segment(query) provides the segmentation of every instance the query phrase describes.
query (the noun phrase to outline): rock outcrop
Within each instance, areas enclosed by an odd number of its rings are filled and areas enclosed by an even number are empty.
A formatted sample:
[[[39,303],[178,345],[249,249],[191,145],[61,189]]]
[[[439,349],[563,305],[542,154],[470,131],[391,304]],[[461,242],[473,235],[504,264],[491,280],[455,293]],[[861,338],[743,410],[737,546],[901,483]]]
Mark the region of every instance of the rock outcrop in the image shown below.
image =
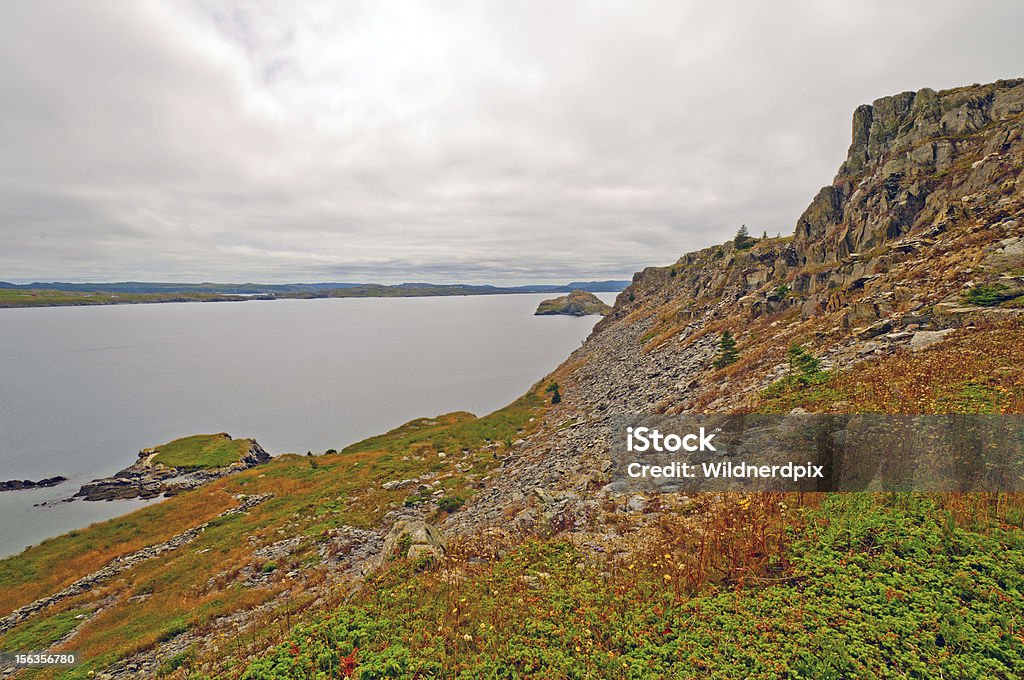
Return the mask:
[[[237,461],[226,466],[200,469],[185,469],[168,466],[154,461],[157,449],[144,449],[139,452],[139,458],[134,464],[110,477],[92,481],[82,486],[70,500],[79,499],[90,501],[122,500],[135,498],[150,499],[162,496],[172,496],[227,475],[242,471],[269,461],[271,456],[254,440],[240,440],[249,443],[248,449]],[[230,436],[222,434],[218,436],[231,440]]]
[[[590,525],[603,507],[644,508],[644,499],[619,499],[602,491],[609,480],[609,442],[615,416],[683,412],[719,412],[755,408],[760,391],[787,373],[786,347],[800,341],[828,367],[849,370],[863,360],[931,350],[962,328],[1024,316],[1024,298],[1015,295],[1024,262],[1024,79],[938,92],[927,90],[887,97],[856,109],[849,154],[832,184],[821,189],[797,221],[793,236],[760,240],[741,250],[730,242],[684,255],[674,265],[644,269],[618,297],[611,313],[597,323],[590,337],[554,374],[561,388],[562,402],[548,413],[542,429],[520,446],[490,483],[442,527],[447,531],[574,529]],[[713,367],[718,330],[729,329],[741,340],[742,365],[717,372]]]
[[[602,315],[608,314],[612,308],[603,302],[594,294],[580,290],[575,290],[565,296],[542,301],[534,315],[567,315],[571,316]]]
[[[438,528],[418,518],[403,518],[396,521],[384,541],[382,555],[384,559],[395,558],[405,558],[414,559],[422,557],[442,557],[445,551],[443,534]]]
[[[7,491],[30,489],[52,487],[64,482],[68,478],[61,476],[55,476],[36,481],[28,480],[12,480],[0,482],[0,492]]]

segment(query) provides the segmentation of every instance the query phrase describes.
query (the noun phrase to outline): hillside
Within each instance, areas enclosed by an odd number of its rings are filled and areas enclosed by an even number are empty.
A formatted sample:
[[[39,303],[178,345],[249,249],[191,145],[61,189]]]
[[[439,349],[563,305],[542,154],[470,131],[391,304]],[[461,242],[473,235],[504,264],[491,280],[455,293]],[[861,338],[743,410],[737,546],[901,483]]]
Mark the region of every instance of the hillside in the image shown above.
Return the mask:
[[[465,413],[426,418],[323,457],[284,456],[110,522],[48,541],[0,563],[0,615],[45,600],[29,616],[0,619],[0,649],[75,649],[87,662],[65,677],[97,672],[114,677],[665,677],[1020,677],[1024,672],[1024,502],[1012,494],[828,494],[617,495],[609,486],[611,421],[621,414],[747,411],[938,413],[1023,413],[1024,398],[1024,79],[936,92],[927,89],[883,98],[856,110],[849,154],[832,183],[819,191],[789,237],[724,243],[639,272],[583,345],[518,401],[481,419]],[[795,345],[816,361],[804,380],[793,380],[788,354]],[[737,338],[736,361],[714,368],[722,330]],[[54,594],[91,575],[90,585],[49,600]],[[561,401],[552,405],[543,387],[556,380]]]
[[[393,285],[344,283],[288,284],[177,284],[134,282],[83,284],[51,282],[17,285],[0,281],[0,308],[160,303],[165,302],[206,302],[287,299],[402,297],[419,297],[570,292],[579,289],[596,292],[620,292],[629,282],[610,281],[576,282],[563,286],[546,284],[515,286],[415,283],[406,283]]]

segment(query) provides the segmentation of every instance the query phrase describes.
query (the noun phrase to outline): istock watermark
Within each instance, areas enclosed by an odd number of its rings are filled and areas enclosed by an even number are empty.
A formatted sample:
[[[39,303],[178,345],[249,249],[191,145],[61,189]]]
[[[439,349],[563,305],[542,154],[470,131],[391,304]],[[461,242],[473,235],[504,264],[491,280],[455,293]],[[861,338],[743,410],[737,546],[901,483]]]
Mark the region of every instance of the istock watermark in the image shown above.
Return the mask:
[[[624,416],[613,418],[611,488],[623,491],[699,492],[704,491],[908,491],[941,492],[976,491],[1024,491],[1024,417],[1017,415],[897,415],[875,414],[839,415],[796,414],[786,415],[741,414],[717,415],[686,415]]]
[[[705,451],[717,451],[712,443],[715,433],[708,434],[703,427],[699,428],[699,433],[691,433],[680,436],[674,433],[663,435],[659,430],[646,427],[630,427],[626,428],[628,450],[635,452],[645,452],[649,450],[661,452],[676,452],[683,450],[688,452]]]

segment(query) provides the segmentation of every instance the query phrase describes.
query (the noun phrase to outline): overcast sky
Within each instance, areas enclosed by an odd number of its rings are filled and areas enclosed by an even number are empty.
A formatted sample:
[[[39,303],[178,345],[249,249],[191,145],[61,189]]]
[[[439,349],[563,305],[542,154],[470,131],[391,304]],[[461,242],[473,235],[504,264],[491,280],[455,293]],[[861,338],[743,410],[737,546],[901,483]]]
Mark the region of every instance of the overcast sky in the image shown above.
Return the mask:
[[[788,232],[819,187],[830,182],[849,145],[851,112],[858,104],[907,89],[941,88],[1024,75],[1024,3],[947,1],[767,2],[565,2],[465,2],[121,1],[23,1],[0,5],[0,280],[327,281],[514,283],[624,278],[644,266],[669,263],[685,252],[725,240],[744,222],[754,234]]]

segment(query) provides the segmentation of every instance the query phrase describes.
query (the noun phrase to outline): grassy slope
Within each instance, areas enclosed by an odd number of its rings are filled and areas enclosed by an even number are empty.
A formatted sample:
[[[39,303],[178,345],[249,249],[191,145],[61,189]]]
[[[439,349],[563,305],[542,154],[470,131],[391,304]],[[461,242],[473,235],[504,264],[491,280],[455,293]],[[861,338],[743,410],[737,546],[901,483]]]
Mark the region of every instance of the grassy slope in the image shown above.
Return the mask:
[[[497,562],[480,561],[478,549],[439,565],[401,563],[369,585],[356,600],[295,630],[290,639],[246,670],[252,680],[351,668],[356,677],[511,677],[538,674],[561,677],[1017,677],[1024,671],[1024,578],[1024,498],[1013,496],[834,495],[825,498],[766,495],[733,497],[717,507],[708,499],[697,501],[691,515],[704,520],[696,527],[684,517],[666,516],[663,534],[646,539],[619,562],[585,553],[560,540],[528,542]],[[849,370],[824,374],[820,383],[765,390],[758,410],[784,411],[799,405],[814,411],[1024,412],[1024,351],[1019,320],[961,330],[931,348],[867,361]]]
[[[331,615],[297,627],[289,640],[249,667],[243,677],[252,680],[304,677],[338,677],[347,669],[356,677],[629,677],[809,677],[1020,677],[1024,670],[1024,642],[1019,633],[1024,610],[1024,533],[1007,522],[977,506],[968,513],[923,496],[833,495],[795,509],[771,577],[747,571],[746,581],[710,583],[695,593],[686,587],[688,555],[667,535],[658,548],[623,559],[586,556],[565,541],[527,542],[496,562],[448,564],[446,571],[402,563],[377,578],[360,596]],[[741,531],[764,520],[760,509],[741,498],[731,508],[718,508]]]
[[[249,439],[232,439],[227,434],[195,435],[178,439],[155,448],[155,456],[152,462],[182,469],[200,469],[224,467],[239,461],[248,451],[253,441]]]
[[[1024,320],[1011,320],[1006,322],[959,330],[943,341],[917,352],[904,350],[891,357],[868,360],[850,370],[825,373],[817,384],[805,386],[781,381],[762,393],[756,410],[767,412],[786,412],[797,406],[818,412],[956,413],[1024,413]]]
[[[79,629],[70,647],[90,662],[66,675],[80,678],[110,662],[192,628],[200,628],[217,616],[254,607],[292,586],[284,575],[293,568],[318,569],[318,547],[332,528],[344,525],[372,527],[393,507],[414,501],[412,489],[385,491],[380,483],[436,471],[450,496],[467,497],[473,492],[471,475],[481,476],[498,463],[487,444],[518,438],[530,432],[543,408],[542,398],[533,391],[507,407],[480,419],[466,412],[419,420],[336,454],[313,457],[283,455],[262,466],[214,482],[130,514],[55,538],[0,562],[0,615],[54,592],[118,556],[164,540],[202,522],[237,504],[234,494],[276,494],[246,514],[219,520],[185,547],[144,562],[91,592],[66,600],[0,636],[0,650],[16,650],[15,644],[37,626],[54,627],[72,611],[89,610],[91,616]],[[302,545],[262,588],[242,587],[247,570],[259,571],[266,565],[252,555],[257,548],[280,540],[282,535],[302,537]],[[245,641],[261,650],[265,640],[278,640],[287,632],[285,621],[271,614],[258,639]],[[438,458],[436,444],[450,452],[468,450],[464,457]],[[292,608],[302,608],[309,600],[293,589]],[[457,460],[473,464],[466,474],[455,474],[453,467]],[[94,610],[108,597],[114,602]]]

